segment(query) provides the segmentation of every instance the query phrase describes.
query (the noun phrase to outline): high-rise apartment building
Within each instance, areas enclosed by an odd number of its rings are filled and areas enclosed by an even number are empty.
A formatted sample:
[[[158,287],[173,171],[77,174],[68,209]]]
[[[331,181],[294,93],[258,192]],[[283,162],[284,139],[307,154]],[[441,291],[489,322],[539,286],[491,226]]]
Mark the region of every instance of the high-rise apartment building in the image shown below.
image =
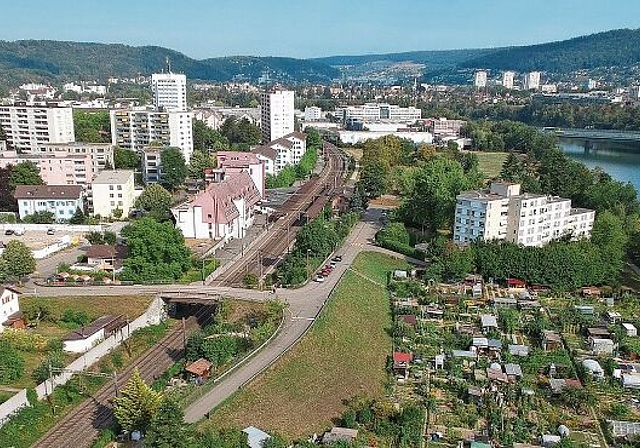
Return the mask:
[[[512,71],[507,71],[503,73],[502,84],[504,88],[509,89],[513,89],[515,73]]]
[[[159,146],[170,146],[180,148],[187,164],[193,152],[192,119],[193,114],[189,112],[173,110],[124,109],[110,111],[111,124],[112,144],[128,149],[139,151],[155,142]]]
[[[486,87],[487,83],[487,72],[482,70],[478,71],[476,71],[474,81],[474,86],[479,88],[483,88]]]
[[[524,73],[523,82],[523,90],[536,90],[540,88],[541,76],[541,72],[530,72],[525,74]]]
[[[294,91],[277,90],[275,91],[262,93],[261,98],[261,112],[262,116],[261,120],[263,143],[268,143],[272,141],[294,132]]]
[[[186,76],[183,74],[176,74],[170,73],[152,74],[151,84],[154,100],[154,106],[157,108],[163,108],[170,110],[187,111],[186,84]]]
[[[421,119],[422,115],[421,109],[413,107],[402,107],[385,103],[367,103],[363,105],[337,107],[333,113],[334,116],[345,122],[352,120],[357,120],[363,122],[375,122],[379,121],[392,122],[403,122],[407,123],[414,122]]]
[[[525,193],[520,194],[520,184],[493,182],[488,190],[483,190],[464,192],[457,196],[454,225],[454,243],[464,245],[479,239],[487,241],[492,240],[504,240],[526,246],[542,246],[553,240],[570,234],[574,239],[583,238],[590,238],[596,213],[592,210],[571,207],[571,200],[559,197]]]
[[[12,105],[0,105],[0,125],[5,132],[7,141],[12,148],[21,153],[30,153],[34,152],[43,145],[53,143],[67,143],[75,141],[72,107],[59,107],[54,103],[46,103],[28,104],[24,102],[17,102]]]

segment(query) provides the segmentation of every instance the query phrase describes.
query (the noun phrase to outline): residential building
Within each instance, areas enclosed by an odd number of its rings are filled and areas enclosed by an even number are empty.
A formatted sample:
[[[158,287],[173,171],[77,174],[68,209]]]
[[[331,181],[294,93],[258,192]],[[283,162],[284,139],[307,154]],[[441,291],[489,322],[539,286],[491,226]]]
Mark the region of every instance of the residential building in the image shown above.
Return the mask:
[[[258,159],[264,162],[266,175],[277,175],[285,166],[298,164],[306,152],[306,134],[298,132],[293,132],[264,145],[253,149],[252,152],[256,155]]]
[[[0,332],[4,331],[5,328],[24,328],[24,321],[20,312],[19,297],[20,293],[15,289],[4,286],[0,293]]]
[[[163,147],[152,146],[146,147],[140,152],[142,169],[142,177],[145,184],[160,183],[162,176],[161,154]]]
[[[595,216],[595,211],[571,207],[571,200],[558,197],[524,193],[520,193],[520,184],[501,182],[493,182],[488,190],[481,190],[464,192],[457,196],[454,226],[454,243],[463,245],[478,239],[487,240],[504,240],[527,246],[540,246],[566,235],[572,235],[573,239],[590,238]]]
[[[205,109],[200,109],[198,110],[194,110],[194,115],[193,119],[201,121],[209,128],[215,130],[219,130],[222,125],[226,119],[223,114],[215,110]]]
[[[18,204],[20,219],[38,212],[52,212],[56,221],[61,222],[66,221],[74,215],[77,209],[84,209],[83,197],[84,198],[82,186],[76,185],[18,185],[15,190],[14,197]]]
[[[474,86],[478,88],[485,88],[487,85],[487,72],[483,70],[479,70],[481,71],[476,71],[474,79]]]
[[[23,162],[30,162],[34,164],[39,168],[41,177],[46,185],[78,185],[85,186],[89,184],[95,175],[93,163],[90,156],[86,154],[71,155],[66,152],[60,151],[48,153],[30,154],[19,154],[14,151],[5,151],[0,153],[0,167],[5,168],[9,165],[16,165]]]
[[[541,80],[541,73],[536,71],[524,74],[523,79],[523,90],[536,90],[540,88]]]
[[[277,90],[275,91],[262,93],[261,98],[261,115],[262,137],[264,143],[271,142],[295,131],[294,122],[294,91]]]
[[[505,71],[503,74],[502,83],[503,87],[507,89],[513,89],[514,83],[515,73],[512,71]]]
[[[218,151],[216,154],[217,168],[227,174],[233,174],[241,172],[245,172],[249,174],[259,191],[261,198],[265,198],[266,165],[255,154],[250,152],[230,151]]]
[[[314,106],[310,106],[312,107],[307,107],[305,108],[304,117],[305,121],[319,121],[321,120],[325,117],[321,108]]]
[[[113,216],[113,212],[117,209],[122,210],[122,216],[126,217],[134,206],[136,195],[134,184],[134,172],[131,170],[104,170],[96,177],[91,184],[91,202],[93,206],[93,214],[105,217]]]
[[[163,108],[170,110],[187,111],[186,80],[185,74],[176,74],[169,72],[170,73],[152,74],[151,81],[151,88],[153,93],[154,105],[157,108]]]
[[[112,144],[124,148],[139,151],[153,142],[157,143],[161,146],[170,146],[180,148],[188,164],[193,150],[192,121],[193,114],[189,112],[173,110],[152,110],[144,108],[135,109],[123,109],[110,111],[111,124]]]
[[[172,212],[176,221],[176,227],[181,230],[185,238],[224,240],[243,237],[246,230],[254,221],[254,207],[261,198],[259,190],[249,174],[243,171],[238,173],[226,174],[218,181],[210,183],[205,191],[199,194],[194,200],[173,208]]]
[[[404,108],[396,105],[392,105],[384,103],[368,103],[358,106],[350,106],[338,107],[334,112],[334,116],[345,123],[349,121],[359,121],[364,123],[368,123],[380,121],[410,123],[421,119],[422,110],[414,107],[408,107]]]
[[[94,143],[72,142],[70,143],[52,143],[43,145],[38,149],[37,154],[43,154],[65,152],[70,156],[87,155],[89,156],[94,173],[96,174],[103,170],[114,166],[114,145],[107,143]]]
[[[75,141],[72,107],[60,107],[55,103],[46,103],[28,104],[24,102],[17,102],[12,105],[0,105],[0,126],[5,132],[8,145],[21,153],[32,153],[42,146],[51,143],[67,143]]]

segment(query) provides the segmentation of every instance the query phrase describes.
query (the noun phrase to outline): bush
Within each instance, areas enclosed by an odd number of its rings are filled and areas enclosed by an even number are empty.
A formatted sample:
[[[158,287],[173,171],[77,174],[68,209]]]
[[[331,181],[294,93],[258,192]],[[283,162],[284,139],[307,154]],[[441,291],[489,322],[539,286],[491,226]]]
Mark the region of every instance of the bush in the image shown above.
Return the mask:
[[[63,312],[61,320],[67,327],[72,328],[76,328],[87,325],[90,321],[88,314],[83,310],[74,310],[68,309]]]
[[[21,353],[7,342],[0,342],[0,382],[4,384],[11,383],[21,378],[24,372],[24,359]]]

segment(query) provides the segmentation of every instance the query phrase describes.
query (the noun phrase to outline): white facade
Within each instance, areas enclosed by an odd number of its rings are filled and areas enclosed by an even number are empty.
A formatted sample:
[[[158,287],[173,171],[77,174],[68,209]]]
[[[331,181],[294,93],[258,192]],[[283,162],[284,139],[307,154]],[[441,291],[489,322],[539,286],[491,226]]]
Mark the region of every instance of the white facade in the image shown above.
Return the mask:
[[[570,200],[558,197],[520,193],[520,184],[492,183],[489,191],[474,191],[462,193],[457,197],[454,225],[454,243],[462,245],[467,244],[477,239],[488,240],[504,240],[526,246],[541,246],[570,233],[574,239],[590,237],[596,213],[592,210],[572,208]]]
[[[272,175],[276,175],[286,166],[298,164],[306,152],[306,134],[294,132],[267,144],[253,149],[252,151],[260,160],[264,162],[266,174]]]
[[[509,89],[513,89],[515,73],[512,71],[507,71],[503,73],[502,84],[504,88]]]
[[[523,78],[523,90],[536,90],[540,88],[541,78],[541,72],[534,72],[526,73]]]
[[[324,115],[321,108],[313,106],[309,107],[305,107],[304,117],[305,121],[319,121],[323,119],[323,115]]]
[[[392,105],[384,103],[367,103],[360,106],[348,106],[336,108],[334,112],[335,117],[345,122],[349,120],[357,120],[365,123],[378,121],[401,122],[410,123],[421,119],[422,115],[421,109],[410,107],[404,108],[396,105]]]
[[[105,336],[104,329],[102,329],[94,333],[83,338],[71,339],[67,340],[63,340],[63,351],[71,353],[84,353],[92,348],[104,340]]]
[[[110,167],[114,167],[114,145],[106,143],[90,143],[76,142],[74,143],[62,143],[48,144],[41,146],[38,150],[38,154],[48,154],[52,153],[65,152],[70,156],[83,156],[88,155],[93,167],[93,172],[97,174],[104,169]]]
[[[41,146],[52,143],[67,143],[75,141],[72,107],[58,107],[46,104],[30,105],[23,103],[17,103],[13,105],[0,105],[0,125],[5,131],[8,143],[19,152],[26,153],[34,152]]]
[[[49,212],[53,213],[55,220],[59,222],[65,221],[71,218],[75,213],[78,208],[83,209],[83,188],[78,185],[18,185],[15,190],[14,197],[18,204],[20,219],[38,212]]]
[[[6,328],[1,324],[4,324],[9,318],[20,310],[19,299],[19,293],[12,289],[4,287],[0,296],[0,333]]]
[[[262,93],[261,98],[261,121],[263,142],[266,143],[282,137],[295,131],[294,109],[294,91],[279,90],[278,91]]]
[[[136,151],[140,151],[152,142],[156,142],[162,146],[172,146],[180,148],[187,164],[193,152],[192,120],[194,115],[190,112],[174,111],[162,111],[142,109],[123,109],[110,111],[111,124],[112,144],[124,148]]]
[[[154,98],[154,106],[158,108],[163,107],[169,110],[187,111],[186,82],[186,76],[183,74],[163,73],[161,74],[152,74],[151,81],[151,86]]]
[[[479,88],[483,88],[486,87],[487,83],[487,72],[482,70],[481,71],[477,71],[475,74],[474,81],[474,86]]]
[[[355,144],[363,142],[370,139],[375,139],[389,135],[393,135],[403,139],[408,139],[418,144],[422,143],[431,144],[433,143],[433,134],[429,132],[385,132],[355,131],[340,131],[338,132],[341,142],[349,144]]]
[[[134,172],[130,170],[104,170],[94,180],[91,185],[91,194],[94,214],[104,217],[112,216],[115,209],[119,209],[123,212],[122,216],[127,217],[130,211],[134,206],[136,196],[134,184]]]

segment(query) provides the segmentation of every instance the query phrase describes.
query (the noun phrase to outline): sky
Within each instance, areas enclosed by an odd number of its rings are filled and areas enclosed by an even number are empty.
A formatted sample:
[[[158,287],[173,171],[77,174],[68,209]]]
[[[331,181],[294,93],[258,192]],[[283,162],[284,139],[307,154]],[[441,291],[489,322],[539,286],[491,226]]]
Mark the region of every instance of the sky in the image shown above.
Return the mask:
[[[283,56],[304,58],[406,51],[492,47],[540,43],[620,28],[640,28],[640,2],[635,0],[328,0],[107,0],[3,0],[0,40],[43,39],[164,46],[198,59],[234,55]]]

